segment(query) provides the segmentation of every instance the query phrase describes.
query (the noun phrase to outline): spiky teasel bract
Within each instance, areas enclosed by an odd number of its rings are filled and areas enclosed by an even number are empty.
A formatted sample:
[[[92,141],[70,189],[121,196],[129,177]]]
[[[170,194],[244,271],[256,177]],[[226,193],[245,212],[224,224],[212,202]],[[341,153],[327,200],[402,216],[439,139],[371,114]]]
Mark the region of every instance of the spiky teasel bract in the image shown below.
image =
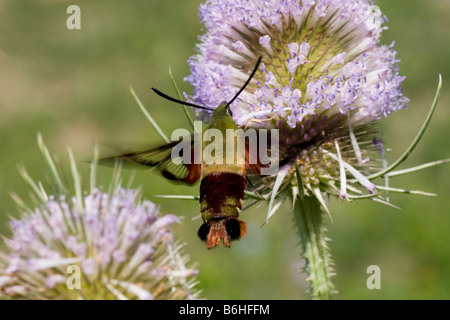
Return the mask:
[[[162,215],[155,204],[143,199],[140,190],[121,187],[120,168],[116,168],[111,184],[106,191],[96,185],[96,161],[91,164],[90,190],[83,190],[75,161],[71,153],[71,167],[74,186],[70,187],[62,183],[62,172],[55,167],[57,166],[39,137],[39,144],[50,169],[55,195],[49,195],[40,182],[36,184],[22,167],[20,171],[38,202],[31,206],[27,204],[17,196],[13,194],[20,211],[20,216],[11,220],[12,237],[4,237],[0,254],[0,294],[15,299],[192,299],[198,297],[194,288],[196,271],[186,266],[187,257],[180,254],[181,245],[175,242],[170,226],[179,220],[175,215]]]
[[[329,297],[333,287],[330,281],[332,270],[320,218],[320,207],[330,215],[326,199],[331,195],[350,201],[369,198],[389,205],[385,191],[411,193],[405,190],[390,187],[387,182],[389,175],[401,174],[418,170],[414,168],[401,172],[392,172],[412,151],[426,128],[436,105],[438,93],[428,117],[414,142],[399,160],[387,167],[378,121],[407,106],[408,102],[400,86],[404,78],[398,74],[398,61],[393,46],[380,45],[380,38],[386,19],[370,0],[207,0],[200,8],[200,18],[206,29],[197,47],[198,54],[190,58],[191,74],[185,79],[194,86],[194,93],[187,98],[198,104],[213,107],[233,96],[248,76],[259,57],[263,56],[263,64],[248,87],[231,106],[234,120],[242,127],[279,129],[280,169],[277,175],[264,177],[255,184],[259,194],[251,196],[257,201],[260,194],[269,201],[268,219],[287,198],[294,202],[295,219],[300,230],[313,297]],[[301,230],[309,223],[317,228]],[[208,119],[208,113],[200,112],[200,117]],[[381,177],[386,179],[377,183],[376,179]],[[419,190],[412,193],[425,194]]]

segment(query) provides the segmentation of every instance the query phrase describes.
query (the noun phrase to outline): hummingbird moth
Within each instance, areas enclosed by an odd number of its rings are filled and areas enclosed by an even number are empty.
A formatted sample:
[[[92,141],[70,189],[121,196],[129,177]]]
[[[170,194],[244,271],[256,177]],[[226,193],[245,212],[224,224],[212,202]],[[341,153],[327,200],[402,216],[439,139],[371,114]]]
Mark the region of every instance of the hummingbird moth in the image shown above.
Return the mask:
[[[257,175],[261,174],[262,165],[257,155],[252,155],[248,144],[245,145],[245,152],[235,154],[232,162],[225,161],[227,154],[227,144],[234,143],[228,139],[224,141],[221,155],[216,151],[215,158],[224,161],[209,161],[203,157],[200,163],[190,161],[174,163],[172,150],[181,142],[176,141],[151,149],[138,152],[131,152],[105,159],[117,159],[129,161],[157,168],[166,179],[192,185],[201,179],[200,188],[200,210],[203,223],[197,232],[201,240],[206,241],[207,249],[215,247],[222,242],[227,247],[231,247],[231,241],[238,240],[246,235],[247,231],[245,222],[239,219],[239,216],[247,187],[247,169]],[[217,130],[225,136],[227,130],[235,130],[239,129],[232,117],[230,105],[234,101],[250,82],[259,67],[262,57],[260,57],[254,69],[246,82],[229,102],[224,101],[215,109],[197,105],[172,98],[157,90],[152,88],[155,93],[173,102],[201,109],[212,111],[211,117],[202,134],[210,130]],[[190,147],[191,153],[191,159],[195,157],[194,139],[191,138],[192,143]],[[208,141],[202,141],[201,148],[203,152],[208,147]],[[257,161],[249,161],[252,156]]]

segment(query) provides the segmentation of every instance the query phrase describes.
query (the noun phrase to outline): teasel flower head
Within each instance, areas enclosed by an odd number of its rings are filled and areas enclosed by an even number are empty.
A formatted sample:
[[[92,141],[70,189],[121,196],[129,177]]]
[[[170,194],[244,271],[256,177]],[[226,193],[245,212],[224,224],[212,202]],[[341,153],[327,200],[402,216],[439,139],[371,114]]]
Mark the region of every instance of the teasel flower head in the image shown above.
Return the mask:
[[[197,54],[190,59],[191,75],[186,78],[195,88],[191,99],[197,103],[212,107],[231,99],[246,79],[259,57],[263,56],[263,64],[248,88],[231,107],[236,122],[242,126],[264,128],[276,128],[280,130],[280,156],[290,165],[289,172],[294,173],[294,164],[298,165],[307,192],[325,191],[347,199],[351,193],[347,187],[367,190],[371,194],[375,193],[375,185],[346,169],[347,164],[368,175],[379,167],[379,162],[373,158],[377,155],[373,140],[378,134],[378,129],[373,124],[379,119],[407,106],[408,99],[404,97],[400,86],[404,78],[398,75],[397,58],[392,46],[384,46],[379,43],[385,19],[371,2],[364,0],[339,1],[323,0],[312,1],[294,0],[277,1],[265,0],[208,0],[200,9],[200,17],[206,28],[206,32],[201,38]],[[355,181],[342,181],[342,164],[346,163],[345,172],[350,174]]]
[[[154,203],[143,199],[139,190],[120,187],[120,168],[116,167],[112,183],[106,191],[96,185],[96,161],[91,164],[90,191],[83,192],[79,173],[71,153],[71,165],[74,184],[72,188],[64,186],[61,176],[40,137],[39,144],[49,166],[53,181],[53,188],[57,191],[55,195],[48,195],[41,183],[35,183],[22,167],[20,172],[33,191],[35,197],[38,201],[35,207],[30,207],[16,195],[13,195],[21,212],[20,218],[10,220],[12,236],[3,238],[3,249],[0,253],[0,294],[15,299],[192,299],[198,297],[194,288],[196,271],[186,266],[187,257],[180,254],[181,245],[176,243],[170,227],[179,220],[175,215],[162,215]]]
[[[323,210],[331,216],[327,203],[328,196],[333,196],[350,201],[368,198],[391,206],[386,192],[412,192],[389,187],[388,179],[394,169],[405,160],[416,144],[412,144],[406,153],[391,166],[387,166],[378,121],[407,106],[409,101],[403,94],[401,86],[404,77],[399,75],[397,55],[392,45],[380,45],[380,39],[386,20],[378,7],[368,0],[207,0],[200,8],[199,16],[205,28],[195,55],[189,59],[191,73],[186,79],[194,88],[193,94],[184,96],[197,104],[212,107],[232,98],[247,79],[258,59],[262,56],[262,64],[249,85],[231,105],[234,121],[243,128],[279,129],[279,157],[280,169],[276,175],[263,177],[255,186],[260,196],[270,201],[266,222],[288,197],[293,201],[305,251],[312,249],[311,242],[321,239],[316,251],[322,253],[316,257],[306,254],[308,279],[314,282],[313,277],[322,277],[326,282],[311,284],[314,297],[319,298],[334,292],[329,280],[333,274],[326,243],[319,220],[314,230],[301,229],[319,214],[310,212]],[[208,119],[209,113],[199,111],[199,118]],[[323,266],[311,266],[312,261],[323,261]],[[427,122],[418,134],[418,140],[427,126]],[[381,177],[386,178],[377,185],[374,180]],[[308,218],[304,215],[305,211],[312,215]],[[411,193],[426,194],[419,191]]]

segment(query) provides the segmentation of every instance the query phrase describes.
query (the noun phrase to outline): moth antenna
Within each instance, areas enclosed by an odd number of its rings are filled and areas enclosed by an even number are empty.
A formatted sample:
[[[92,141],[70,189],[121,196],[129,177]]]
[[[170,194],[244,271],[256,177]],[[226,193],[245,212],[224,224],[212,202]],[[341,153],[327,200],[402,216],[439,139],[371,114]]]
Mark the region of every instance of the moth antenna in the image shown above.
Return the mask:
[[[151,88],[154,92],[165,99],[180,104],[192,107],[205,110],[214,111],[214,109],[207,107],[195,105],[196,104],[191,103],[176,99],[167,95],[163,93],[157,89],[153,88]]]
[[[227,108],[228,108],[246,87],[250,82],[258,69],[262,59],[262,56],[260,56],[258,60],[254,69],[246,82],[232,99],[232,100],[227,103]]]

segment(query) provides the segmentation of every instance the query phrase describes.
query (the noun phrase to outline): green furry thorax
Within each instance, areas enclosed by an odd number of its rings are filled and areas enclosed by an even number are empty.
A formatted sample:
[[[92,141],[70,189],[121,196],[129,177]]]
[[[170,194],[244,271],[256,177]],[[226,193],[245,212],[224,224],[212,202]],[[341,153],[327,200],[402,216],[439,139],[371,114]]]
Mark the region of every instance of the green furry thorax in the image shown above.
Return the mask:
[[[217,129],[224,133],[225,134],[226,133],[226,129],[238,129],[238,128],[235,122],[227,110],[227,102],[222,102],[214,111],[209,122],[205,128],[205,130],[210,129]]]

